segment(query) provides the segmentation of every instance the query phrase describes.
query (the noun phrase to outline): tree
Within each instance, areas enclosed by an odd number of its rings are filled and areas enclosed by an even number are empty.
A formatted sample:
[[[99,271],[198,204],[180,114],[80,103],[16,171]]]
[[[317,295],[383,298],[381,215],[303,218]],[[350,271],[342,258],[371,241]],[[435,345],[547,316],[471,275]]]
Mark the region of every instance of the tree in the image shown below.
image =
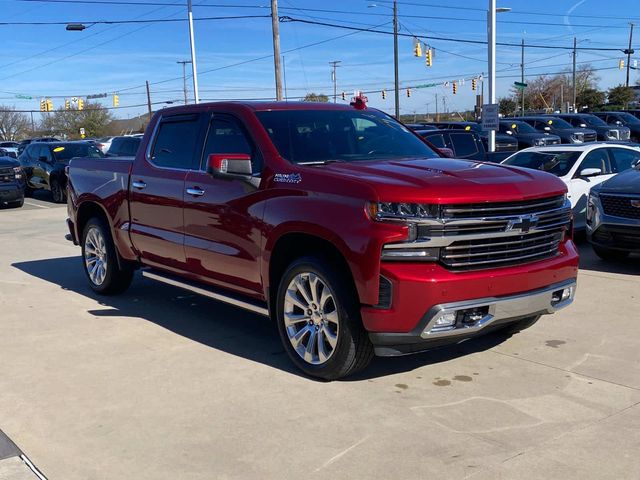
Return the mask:
[[[309,93],[304,97],[303,101],[308,102],[320,102],[325,103],[329,102],[329,98],[328,96],[324,94]]]
[[[598,90],[594,88],[588,88],[577,94],[576,100],[576,108],[579,110],[585,107],[589,107],[593,108],[604,104],[605,100],[605,92]]]
[[[108,133],[108,126],[112,122],[113,117],[110,112],[99,103],[94,103],[86,102],[83,110],[66,110],[62,107],[50,114],[45,114],[40,126],[41,131],[54,135],[66,136],[66,138],[74,139],[81,138],[80,133],[80,128],[84,128],[86,137],[98,137],[103,136]]]
[[[514,99],[508,97],[504,97],[499,99],[498,104],[499,102],[499,113],[506,116],[512,116],[517,111],[518,105]]]
[[[627,104],[635,99],[635,91],[631,87],[627,87],[623,85],[619,85],[612,88],[608,91],[608,104],[615,105],[626,106]]]
[[[0,139],[9,141],[13,141],[27,136],[29,131],[29,121],[26,115],[16,111],[8,106],[0,105]]]

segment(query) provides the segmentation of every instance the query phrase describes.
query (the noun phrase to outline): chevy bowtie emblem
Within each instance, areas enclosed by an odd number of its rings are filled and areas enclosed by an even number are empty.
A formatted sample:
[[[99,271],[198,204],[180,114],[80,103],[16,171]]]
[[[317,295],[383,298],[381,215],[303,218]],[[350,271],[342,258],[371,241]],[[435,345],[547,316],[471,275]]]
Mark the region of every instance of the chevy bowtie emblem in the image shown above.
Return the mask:
[[[636,208],[640,208],[640,200],[631,200],[631,206]]]
[[[524,215],[515,219],[509,220],[508,225],[507,223],[506,231],[510,231],[519,229],[524,233],[528,233],[531,229],[536,227],[539,221],[539,217],[532,215]]]

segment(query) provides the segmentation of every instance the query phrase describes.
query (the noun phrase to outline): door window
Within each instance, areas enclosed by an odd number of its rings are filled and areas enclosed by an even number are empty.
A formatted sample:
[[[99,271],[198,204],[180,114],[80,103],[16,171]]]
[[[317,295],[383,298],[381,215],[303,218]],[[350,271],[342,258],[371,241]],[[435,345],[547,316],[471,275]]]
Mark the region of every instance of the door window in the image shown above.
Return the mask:
[[[478,148],[474,136],[469,134],[455,133],[451,133],[450,135],[452,143],[456,156],[461,157],[469,157],[478,153]]]
[[[611,159],[611,167],[612,173],[617,173],[631,168],[638,162],[640,161],[640,151],[636,151],[628,149],[618,148],[610,148],[609,152]]]
[[[609,162],[609,156],[606,149],[600,148],[601,149],[594,150],[587,154],[585,158],[582,162],[577,172],[578,176],[582,170],[589,168],[595,168],[600,169],[603,175],[611,173]]]
[[[424,138],[435,146],[439,148],[445,148],[446,146],[445,142],[444,137],[442,134],[430,135]]]
[[[154,165],[165,168],[182,169],[189,169],[193,168],[194,157],[198,143],[199,129],[199,117],[195,116],[182,116],[179,118],[170,118],[163,120],[159,127],[151,154],[151,160]]]
[[[263,161],[259,151],[255,148],[245,132],[238,122],[233,118],[226,116],[215,116],[211,122],[207,139],[205,144],[204,157],[205,163],[209,155],[214,154],[246,154],[251,156],[252,166],[252,171],[254,175],[261,173]]]
[[[52,161],[52,155],[48,146],[46,145],[41,145],[37,150],[37,158],[38,160],[43,159],[44,162],[51,163]]]

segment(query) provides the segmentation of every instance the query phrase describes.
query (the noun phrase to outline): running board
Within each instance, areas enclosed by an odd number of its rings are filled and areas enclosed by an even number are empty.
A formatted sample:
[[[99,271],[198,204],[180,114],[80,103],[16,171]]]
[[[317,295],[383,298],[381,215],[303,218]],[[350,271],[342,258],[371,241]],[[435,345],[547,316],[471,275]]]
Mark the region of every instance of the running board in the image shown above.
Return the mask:
[[[233,296],[227,292],[224,293],[220,290],[210,286],[194,282],[180,277],[155,270],[148,270],[146,269],[141,271],[144,277],[183,289],[215,300],[265,316],[269,317],[269,310],[256,301],[242,299],[237,296]]]

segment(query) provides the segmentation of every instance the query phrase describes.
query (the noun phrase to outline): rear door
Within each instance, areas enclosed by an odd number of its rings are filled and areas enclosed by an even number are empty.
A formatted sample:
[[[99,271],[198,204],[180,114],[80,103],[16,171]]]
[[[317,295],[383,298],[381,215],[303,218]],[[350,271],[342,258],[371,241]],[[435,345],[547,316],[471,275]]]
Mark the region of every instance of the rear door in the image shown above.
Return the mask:
[[[184,225],[183,210],[185,179],[188,171],[195,167],[201,148],[201,127],[200,114],[163,116],[157,125],[146,152],[140,152],[134,163],[130,180],[130,210],[131,220],[130,233],[132,242],[145,264],[157,266],[176,271],[184,271],[186,267],[186,259],[184,251]]]
[[[187,172],[184,216],[185,232],[185,249],[189,271],[204,280],[248,294],[262,293],[259,260],[261,255],[262,219],[264,206],[258,189],[263,165],[262,155],[241,122],[234,117],[226,114],[215,114],[209,118],[205,144],[200,169]],[[206,173],[207,156],[214,154],[247,154],[251,156],[253,174],[240,178],[219,178]]]

